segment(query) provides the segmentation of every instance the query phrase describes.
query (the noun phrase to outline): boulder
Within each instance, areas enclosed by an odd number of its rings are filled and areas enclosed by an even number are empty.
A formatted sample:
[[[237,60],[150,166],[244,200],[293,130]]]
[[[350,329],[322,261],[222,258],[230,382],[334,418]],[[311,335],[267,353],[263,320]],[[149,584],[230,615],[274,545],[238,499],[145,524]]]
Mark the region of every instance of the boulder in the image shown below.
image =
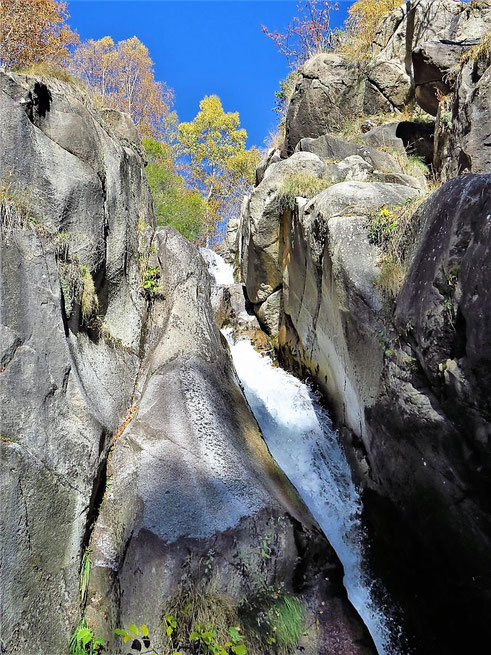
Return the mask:
[[[489,250],[489,217],[491,210],[491,175],[470,175],[448,181],[420,207],[416,218],[421,227],[416,243],[416,252],[395,308],[396,333],[390,347],[393,354],[386,360],[381,380],[380,396],[366,415],[368,436],[365,440],[379,497],[386,499],[374,504],[374,520],[378,525],[392,515],[386,535],[379,535],[380,561],[396,594],[412,594],[424,584],[424,604],[430,611],[422,621],[418,607],[407,606],[408,619],[424,634],[431,635],[427,646],[433,650],[431,640],[452,653],[478,649],[483,635],[489,635],[488,613],[491,606],[491,544],[490,499],[491,460],[489,450],[491,407],[488,390],[491,382],[491,341],[488,327],[491,319],[491,274]]]
[[[261,182],[264,176],[266,169],[271,165],[280,161],[281,159],[281,155],[280,151],[272,148],[270,148],[262,158],[259,164],[256,169],[256,186]]]
[[[420,194],[416,189],[403,185],[374,182],[370,183],[353,181],[336,184],[323,191],[306,205],[305,212],[310,211],[310,207],[314,207],[317,215],[327,221],[332,216],[367,215],[383,206],[402,204],[411,199],[416,197]]]
[[[308,60],[300,70],[299,78],[289,104],[286,119],[286,145],[289,155],[293,152],[301,138],[316,138],[340,126],[349,118],[358,114],[363,107],[363,80],[359,67],[349,63],[337,55],[330,53],[322,53]]]
[[[0,133],[2,195],[0,205],[2,223],[1,280],[2,365],[0,380],[2,503],[0,525],[2,648],[19,655],[66,652],[71,634],[80,619],[79,571],[100,497],[111,438],[128,412],[139,365],[138,356],[145,302],[140,290],[138,219],[153,223],[153,210],[139,151],[121,140],[107,127],[82,90],[64,82],[0,72],[0,107],[4,124]],[[80,310],[83,265],[99,299],[98,318],[84,319]]]
[[[280,288],[279,290],[270,295],[256,310],[257,315],[261,324],[269,335],[273,337],[278,337],[283,310],[282,303],[282,291]]]

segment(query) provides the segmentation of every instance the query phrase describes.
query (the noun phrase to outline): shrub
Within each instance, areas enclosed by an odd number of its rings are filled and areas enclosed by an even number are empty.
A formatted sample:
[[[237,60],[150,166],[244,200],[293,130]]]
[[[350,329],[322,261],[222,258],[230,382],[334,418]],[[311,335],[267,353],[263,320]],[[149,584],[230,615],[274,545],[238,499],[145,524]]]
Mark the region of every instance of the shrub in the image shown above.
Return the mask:
[[[67,70],[55,65],[44,62],[35,62],[27,67],[16,69],[16,72],[31,76],[42,77],[47,77],[57,79],[61,81],[81,86],[82,85],[81,81],[77,79]]]
[[[309,199],[312,198],[330,186],[330,182],[324,179],[320,179],[310,173],[302,172],[294,172],[284,180],[281,190],[282,197],[290,209],[293,209],[295,205],[295,198],[299,196]]]
[[[87,266],[81,266],[80,268],[82,288],[80,302],[82,318],[86,321],[96,314],[99,306],[98,298],[96,293],[93,279],[89,269]]]
[[[380,267],[380,275],[377,281],[377,287],[390,298],[394,299],[399,292],[404,280],[405,270],[402,264],[393,256],[385,256],[382,261]]]
[[[146,296],[150,299],[158,295],[162,291],[163,287],[159,283],[161,274],[160,267],[151,267],[146,269],[144,275],[142,282],[142,288]]]
[[[82,619],[73,634],[70,641],[69,650],[69,655],[97,655],[103,651],[104,647],[104,641],[95,638],[92,630],[85,624],[85,620]]]
[[[176,648],[196,653],[216,653],[220,655],[226,655],[230,652],[236,655],[244,655],[249,651],[244,643],[244,638],[241,634],[241,623],[237,607],[225,598],[219,595],[211,588],[207,588],[202,585],[181,585],[174,597],[165,605],[164,632],[168,638],[168,646],[163,655],[174,653]]]

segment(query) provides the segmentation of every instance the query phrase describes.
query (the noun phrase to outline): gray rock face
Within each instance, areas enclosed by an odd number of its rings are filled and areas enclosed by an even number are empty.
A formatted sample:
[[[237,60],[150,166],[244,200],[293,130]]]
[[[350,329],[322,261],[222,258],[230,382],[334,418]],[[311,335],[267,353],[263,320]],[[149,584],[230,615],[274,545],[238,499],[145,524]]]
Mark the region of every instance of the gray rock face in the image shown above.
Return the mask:
[[[416,84],[416,99],[421,99],[424,110],[436,115],[434,100],[437,89],[442,89],[441,84],[447,65],[452,64],[456,51],[462,44],[482,37],[487,31],[491,17],[489,5],[471,6],[467,3],[450,0],[414,0],[396,9],[382,21],[372,46],[372,57],[367,68],[367,89],[365,110],[375,110],[378,101],[379,107],[383,108],[384,100],[390,107],[400,109],[412,99]],[[435,53],[435,41],[440,44]]]
[[[306,174],[319,179],[327,176],[328,168],[320,158],[311,153],[296,153],[288,159],[269,166],[262,181],[254,190],[244,207],[241,222],[241,270],[247,289],[249,300],[254,303],[261,302],[274,292],[281,282],[281,270],[279,262],[282,245],[279,238],[281,217],[285,206],[283,186],[292,175]]]
[[[138,350],[145,303],[139,292],[137,218],[153,222],[151,204],[139,154],[106,131],[101,120],[78,89],[57,81],[47,83],[20,75],[0,74],[2,125],[0,137],[0,178],[5,186],[0,209],[2,217],[1,321],[7,340],[2,343],[1,401],[2,499],[0,534],[3,585],[1,604],[3,643],[10,653],[39,655],[49,652],[65,652],[70,634],[79,618],[79,572],[81,552],[87,540],[110,438],[127,412],[138,368]],[[80,299],[68,302],[70,293],[60,274],[67,265],[80,282],[80,265],[86,266],[94,280],[105,333],[118,346],[110,345],[80,317]]]
[[[491,469],[489,450],[491,408],[488,390],[491,379],[490,302],[489,227],[491,176],[469,175],[449,182],[427,200],[418,211],[422,228],[415,257],[397,301],[395,316],[397,332],[393,340],[393,356],[386,359],[379,398],[367,416],[369,438],[366,443],[378,492],[402,511],[404,524],[410,527],[417,546],[407,550],[407,559],[399,557],[410,541],[393,523],[387,535],[386,551],[398,552],[398,563],[393,563],[394,573],[410,592],[425,578],[428,585],[428,607],[435,606],[428,620],[450,649],[477,648],[477,640],[489,631],[487,616],[491,605],[489,484]],[[412,558],[413,563],[410,575],[403,574]]]
[[[350,64],[335,54],[319,54],[311,59],[301,68],[299,80],[289,104],[286,120],[286,145],[288,153],[292,153],[301,138],[316,138],[341,125],[347,117],[357,115],[363,106],[363,85],[359,67]]]
[[[442,102],[438,110],[434,160],[435,168],[440,171],[443,180],[447,180],[457,175],[468,172],[479,173],[491,172],[491,58],[487,56],[466,62],[459,74],[455,85],[455,89],[448,103]]]
[[[389,153],[380,151],[373,147],[357,144],[340,138],[332,134],[326,134],[314,139],[308,138],[304,138],[300,140],[296,147],[296,151],[305,152],[312,152],[322,159],[330,161],[340,161],[350,156],[358,155],[362,158],[376,169],[400,173],[404,172],[394,157]]]
[[[17,655],[64,654],[85,606],[85,620],[107,643],[108,652],[120,653],[112,629],[133,622],[148,624],[161,647],[164,604],[181,584],[214,583],[216,590],[237,603],[246,593],[255,594],[260,581],[298,596],[312,626],[322,604],[330,618],[304,646],[309,655],[320,652],[368,655],[374,652],[370,639],[345,597],[340,564],[293,489],[272,460],[236,380],[224,340],[216,327],[210,300],[210,278],[198,250],[170,228],[153,230],[153,210],[139,149],[126,117],[107,112],[103,119],[79,88],[61,82],[0,73],[0,103],[4,127],[0,134],[2,194],[0,200],[2,226],[0,336],[1,477],[0,554],[2,577],[0,608],[2,618],[0,650]],[[91,570],[86,600],[80,598],[79,577],[84,550],[90,554]],[[145,297],[140,285],[147,268],[159,268],[158,288]],[[272,549],[268,559],[260,554],[265,537]],[[299,159],[315,159],[319,174],[325,165],[313,155],[299,155]],[[204,580],[202,560],[213,562]]]

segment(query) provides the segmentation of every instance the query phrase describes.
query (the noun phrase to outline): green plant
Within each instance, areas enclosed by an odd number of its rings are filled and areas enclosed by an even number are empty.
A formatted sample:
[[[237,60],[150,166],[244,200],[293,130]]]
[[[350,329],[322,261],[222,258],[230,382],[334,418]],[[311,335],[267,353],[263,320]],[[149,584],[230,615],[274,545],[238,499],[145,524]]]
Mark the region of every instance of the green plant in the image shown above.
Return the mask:
[[[87,266],[80,266],[82,289],[80,303],[83,320],[87,320],[93,316],[98,310],[99,304],[93,279],[89,269]]]
[[[213,586],[183,584],[165,606],[164,631],[168,637],[168,648],[164,655],[174,654],[175,649],[186,649],[193,653],[215,654],[222,655],[229,652],[239,655],[246,652],[242,648],[236,649],[243,641],[240,627],[241,623],[237,607],[222,596],[215,592]],[[231,641],[231,631],[233,627],[235,636],[240,635],[241,641]]]
[[[119,636],[122,636],[125,644],[129,643],[131,640],[130,648],[137,652],[142,652],[142,646],[148,649],[151,647],[151,641],[148,628],[144,623],[139,628],[136,624],[132,624],[127,628],[114,629],[114,633]],[[145,653],[154,653],[158,655],[155,650],[146,650]]]
[[[95,638],[92,630],[85,624],[85,620],[82,619],[72,635],[69,646],[69,655],[97,655],[103,651],[105,645],[103,641]]]
[[[398,226],[398,220],[396,215],[389,208],[384,206],[378,210],[378,212],[372,215],[368,227],[368,236],[371,243],[382,248],[386,247],[392,238]]]
[[[261,581],[252,593],[245,598],[240,607],[244,619],[245,635],[254,635],[255,642],[262,644],[263,650],[265,645],[270,647],[270,650],[280,655],[287,655],[295,650],[304,631],[305,612],[301,601],[295,596],[285,593],[281,586],[269,585]]]
[[[142,284],[142,288],[148,298],[152,298],[160,293],[164,288],[159,284],[161,273],[160,267],[156,266],[157,267],[150,267],[146,269],[143,277]]]
[[[81,566],[79,580],[79,586],[80,590],[81,602],[82,606],[85,606],[90,575],[91,565],[91,561],[90,556],[91,550],[90,548],[86,548],[83,553]]]
[[[440,119],[439,117],[440,124],[446,127],[450,127],[452,120],[452,112],[450,111],[445,111],[440,114]]]
[[[405,167],[406,171],[410,174],[418,173],[422,173],[426,176],[430,173],[429,167],[425,163],[422,158],[416,155],[409,155],[407,159],[407,163]]]
[[[330,186],[330,182],[324,179],[320,179],[308,173],[302,172],[294,172],[284,180],[281,189],[282,197],[289,208],[293,209],[295,205],[295,198],[299,196],[309,199],[315,196]]]

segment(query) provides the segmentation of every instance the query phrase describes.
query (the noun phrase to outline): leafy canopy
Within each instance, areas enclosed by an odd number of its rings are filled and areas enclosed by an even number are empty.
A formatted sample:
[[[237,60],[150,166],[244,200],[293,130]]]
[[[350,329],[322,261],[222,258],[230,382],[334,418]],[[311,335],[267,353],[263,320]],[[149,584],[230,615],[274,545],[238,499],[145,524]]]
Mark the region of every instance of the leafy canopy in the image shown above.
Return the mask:
[[[219,97],[213,94],[202,99],[199,106],[200,110],[192,121],[181,123],[178,128],[177,141],[177,152],[186,166],[190,185],[199,190],[207,200],[206,225],[205,234],[209,242],[216,231],[219,224],[227,220],[236,213],[240,198],[247,190],[254,179],[255,168],[259,159],[259,153],[256,148],[246,149],[247,131],[240,127],[240,120],[238,112],[225,112]]]
[[[129,113],[142,136],[161,138],[166,136],[171,106],[173,101],[173,91],[163,83],[155,80],[153,66],[148,49],[138,38],[134,37],[115,43],[109,35],[97,41],[89,40],[79,45],[75,51],[71,64],[71,71],[86,83],[99,97],[102,105]]]
[[[146,168],[147,178],[153,195],[155,211],[158,225],[172,226],[192,242],[199,241],[205,229],[206,202],[198,191],[188,189],[182,176],[177,173],[174,158],[174,151],[168,144],[162,143],[150,138],[144,138],[142,142],[146,152],[149,162]]]
[[[70,29],[66,22],[69,16],[67,9],[67,2],[59,2],[55,0],[1,0],[0,5],[0,64],[8,69],[22,69],[35,63],[44,62],[56,65],[62,65],[68,57],[68,47],[79,42],[78,35]]]

